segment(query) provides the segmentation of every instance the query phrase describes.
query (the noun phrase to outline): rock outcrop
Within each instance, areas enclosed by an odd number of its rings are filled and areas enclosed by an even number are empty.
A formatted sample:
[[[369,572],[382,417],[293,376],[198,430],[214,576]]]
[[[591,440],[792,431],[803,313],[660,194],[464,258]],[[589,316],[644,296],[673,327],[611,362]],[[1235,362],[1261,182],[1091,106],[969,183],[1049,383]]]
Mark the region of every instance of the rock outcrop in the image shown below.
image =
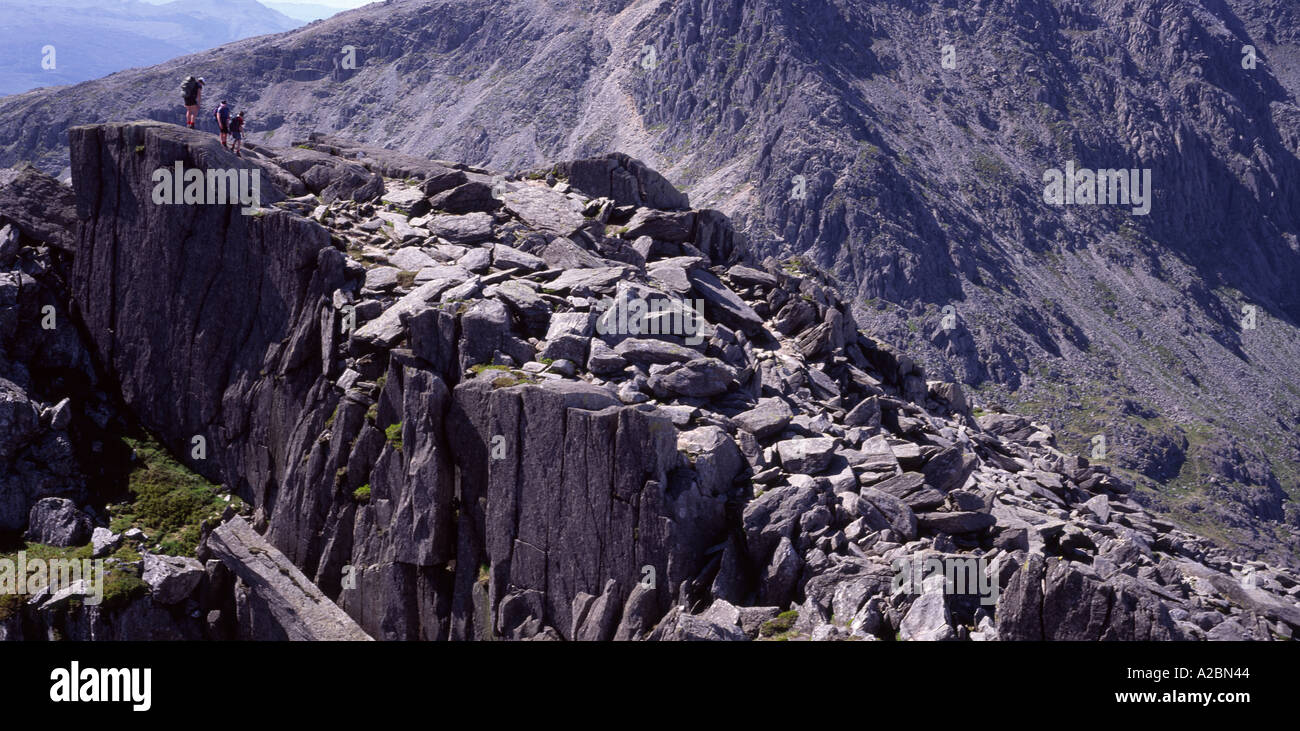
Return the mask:
[[[289,152],[258,148],[240,162],[199,132],[141,123],[76,128],[71,136],[79,216],[71,290],[93,354],[126,407],[179,458],[251,503],[251,526],[229,511],[199,547],[214,608],[209,635],[231,634],[230,617],[254,637],[359,636],[337,607],[375,639],[739,639],[768,637],[887,639],[1271,639],[1295,632],[1300,579],[1286,569],[1250,562],[1152,516],[1132,498],[1133,485],[1104,466],[1057,448],[1051,428],[1010,414],[985,414],[957,384],[929,381],[915,361],[860,330],[851,311],[821,272],[756,257],[723,217],[690,208],[641,163],[618,156],[559,167],[608,192],[594,196],[557,176],[503,175],[312,136]],[[180,162],[184,168],[261,172],[267,194],[262,206],[153,204],[151,174]],[[381,179],[383,188],[331,196],[300,178],[290,158],[357,180]],[[156,602],[179,598],[195,566],[148,559]],[[322,612],[321,626],[301,621],[305,606]],[[911,565],[926,569],[899,585]]]

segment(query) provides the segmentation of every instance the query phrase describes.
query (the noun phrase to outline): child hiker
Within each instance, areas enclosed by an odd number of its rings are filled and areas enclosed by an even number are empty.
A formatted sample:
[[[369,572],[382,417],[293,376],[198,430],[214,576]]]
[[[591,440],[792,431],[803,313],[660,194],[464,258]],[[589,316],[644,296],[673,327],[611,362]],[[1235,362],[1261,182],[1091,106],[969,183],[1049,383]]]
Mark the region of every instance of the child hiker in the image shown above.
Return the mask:
[[[229,123],[229,131],[232,138],[232,144],[230,149],[238,156],[242,157],[240,150],[242,146],[242,135],[244,127],[244,115],[241,110]]]

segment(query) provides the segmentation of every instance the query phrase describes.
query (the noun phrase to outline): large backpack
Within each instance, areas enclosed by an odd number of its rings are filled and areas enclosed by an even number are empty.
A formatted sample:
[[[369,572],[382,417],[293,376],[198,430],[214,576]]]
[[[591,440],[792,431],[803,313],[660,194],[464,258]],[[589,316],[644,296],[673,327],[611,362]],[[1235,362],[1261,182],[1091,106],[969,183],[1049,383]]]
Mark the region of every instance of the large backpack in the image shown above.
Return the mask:
[[[198,89],[198,83],[194,76],[188,76],[182,83],[181,88],[184,97],[188,99],[194,97]]]

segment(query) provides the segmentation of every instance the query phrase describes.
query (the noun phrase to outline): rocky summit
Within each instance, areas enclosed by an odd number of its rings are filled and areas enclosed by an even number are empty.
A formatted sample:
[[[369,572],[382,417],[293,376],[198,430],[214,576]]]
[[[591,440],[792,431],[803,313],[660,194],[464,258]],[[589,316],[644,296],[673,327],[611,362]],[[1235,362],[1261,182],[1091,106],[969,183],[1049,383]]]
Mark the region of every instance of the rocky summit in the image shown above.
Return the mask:
[[[0,190],[0,533],[34,555],[103,558],[109,574],[102,602],[90,603],[85,583],[0,603],[0,638],[747,640],[1205,640],[1290,638],[1300,626],[1300,576],[1180,529],[1141,506],[1127,477],[1059,446],[1051,426],[990,407],[957,383],[928,378],[916,360],[864,330],[828,275],[811,264],[768,258],[719,211],[697,207],[653,168],[625,154],[602,154],[509,173],[438,161],[312,133],[281,149],[254,143],[237,159],[208,134],[153,121],[73,127],[69,132],[71,188],[30,167],[8,173]]]

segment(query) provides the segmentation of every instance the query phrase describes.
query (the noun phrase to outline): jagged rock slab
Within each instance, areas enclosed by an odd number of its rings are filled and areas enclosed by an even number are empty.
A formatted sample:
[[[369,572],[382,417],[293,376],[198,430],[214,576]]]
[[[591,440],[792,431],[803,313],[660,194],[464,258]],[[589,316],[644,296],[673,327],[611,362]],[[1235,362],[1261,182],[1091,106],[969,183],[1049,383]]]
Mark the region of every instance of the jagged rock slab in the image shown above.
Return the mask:
[[[266,610],[285,640],[355,641],[371,639],[354,621],[318,589],[287,557],[258,534],[241,518],[236,517],[217,528],[209,535],[207,544],[213,555],[224,563],[252,592],[260,606]]]
[[[691,269],[686,273],[696,292],[704,299],[706,312],[722,323],[751,335],[756,335],[763,330],[763,321],[754,310],[729,288],[710,272],[700,269]]]
[[[690,208],[687,195],[680,192],[660,174],[638,160],[621,153],[612,153],[602,156],[577,160],[557,166],[559,174],[566,177],[571,186],[591,196],[612,198],[616,204],[638,206],[669,210]]]
[[[439,278],[420,285],[382,313],[379,317],[365,324],[353,336],[355,340],[374,347],[385,348],[390,347],[403,337],[406,331],[404,318],[416,315],[437,300],[440,295],[454,284],[453,279]]]
[[[532,227],[563,237],[570,236],[589,222],[584,216],[582,207],[566,196],[546,187],[533,185],[523,185],[503,193],[501,199],[505,208]]]

